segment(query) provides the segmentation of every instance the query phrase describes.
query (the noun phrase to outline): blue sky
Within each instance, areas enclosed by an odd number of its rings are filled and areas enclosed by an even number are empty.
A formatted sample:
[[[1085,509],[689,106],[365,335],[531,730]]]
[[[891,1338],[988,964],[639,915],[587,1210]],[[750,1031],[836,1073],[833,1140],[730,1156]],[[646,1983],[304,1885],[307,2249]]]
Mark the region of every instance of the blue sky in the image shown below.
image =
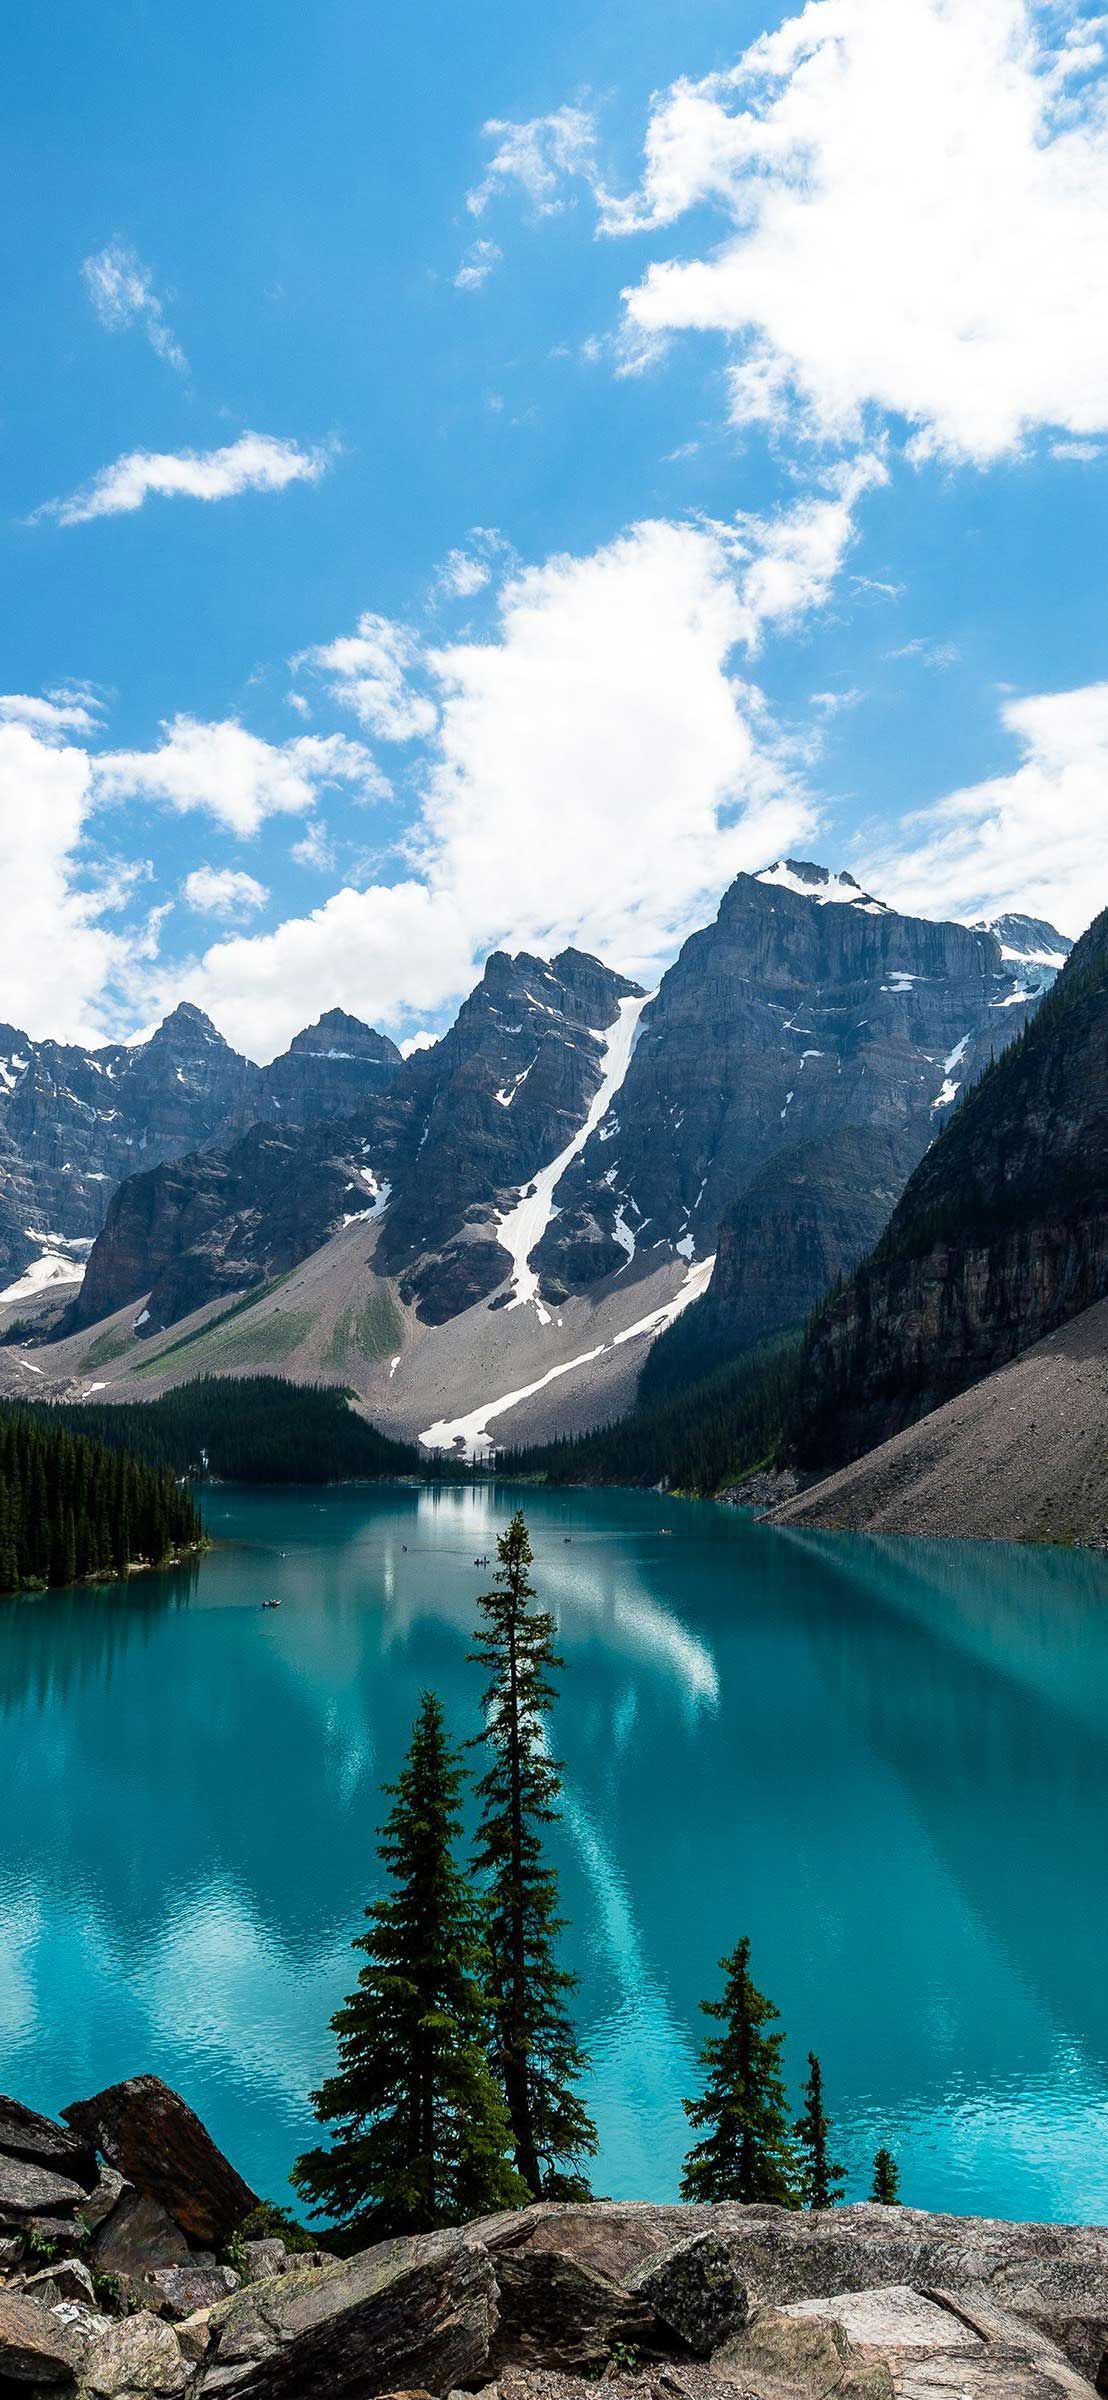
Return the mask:
[[[788,849],[849,865],[888,896],[935,915],[1040,908],[1075,934],[1107,897],[1108,693],[1103,594],[1108,514],[1108,148],[1102,32],[1093,8],[961,0],[816,0],[803,17],[706,0],[523,11],[494,0],[395,12],[342,0],[251,10],[47,2],[8,26],[3,91],[5,358],[0,387],[0,546],[5,638],[0,697],[0,873],[9,898],[0,1015],[36,1034],[115,1035],[190,996],[253,1055],[268,1056],[323,1007],[341,1003],[403,1037],[444,1022],[493,944],[580,942],[651,979],[737,871]]]

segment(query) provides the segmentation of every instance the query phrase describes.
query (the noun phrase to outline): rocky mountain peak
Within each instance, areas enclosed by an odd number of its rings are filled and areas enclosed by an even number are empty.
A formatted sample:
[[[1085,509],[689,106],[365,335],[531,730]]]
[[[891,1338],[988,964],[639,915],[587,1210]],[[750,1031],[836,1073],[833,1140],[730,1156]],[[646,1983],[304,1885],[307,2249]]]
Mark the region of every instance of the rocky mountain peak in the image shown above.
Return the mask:
[[[393,1066],[401,1065],[401,1053],[393,1041],[351,1014],[337,1007],[323,1013],[317,1021],[294,1036],[285,1055],[289,1057],[311,1057],[328,1060],[366,1059]]]
[[[192,1003],[182,1001],[166,1016],[144,1045],[136,1045],[136,1053],[141,1049],[148,1053],[162,1047],[187,1048],[194,1054],[206,1047],[215,1047],[231,1056],[231,1047],[206,1013]]]
[[[855,877],[847,870],[835,872],[816,862],[784,858],[759,871],[753,879],[760,884],[775,886],[821,904],[851,905],[872,913],[884,913],[886,904],[876,899],[859,885]]]

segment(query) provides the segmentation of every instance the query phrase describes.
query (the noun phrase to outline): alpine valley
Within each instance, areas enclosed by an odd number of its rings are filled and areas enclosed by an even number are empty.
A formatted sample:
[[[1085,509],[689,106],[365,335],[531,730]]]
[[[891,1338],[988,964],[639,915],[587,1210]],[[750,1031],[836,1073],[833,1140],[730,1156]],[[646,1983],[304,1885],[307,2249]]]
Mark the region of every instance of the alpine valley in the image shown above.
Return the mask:
[[[494,952],[448,1033],[410,1055],[351,1017],[331,1011],[263,1069],[235,1053],[201,1012],[182,1005],[145,1041],[88,1051],[0,1029],[0,1391],[75,1400],[150,1399],[196,1377],[266,1373],[342,1386],[386,1433],[465,1457],[584,1431],[628,1412],[654,1340],[696,1302],[697,1342],[736,1357],[789,1333],[874,1249],[923,1161],[954,1158],[963,1095],[1020,1043],[1071,951],[1064,934],[1028,916],[970,925],[906,916],[824,866],[788,859],[730,885],[714,922],[690,937],[653,995],[576,949],[548,959]],[[866,1400],[865,1427],[883,1435],[889,1419]],[[846,1320],[834,1356],[861,1338]]]

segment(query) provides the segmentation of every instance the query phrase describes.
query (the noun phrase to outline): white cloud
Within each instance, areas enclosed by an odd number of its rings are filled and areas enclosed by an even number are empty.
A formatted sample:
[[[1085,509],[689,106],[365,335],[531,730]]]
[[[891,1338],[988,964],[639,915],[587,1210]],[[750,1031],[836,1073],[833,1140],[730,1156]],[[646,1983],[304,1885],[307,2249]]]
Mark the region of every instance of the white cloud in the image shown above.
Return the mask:
[[[249,873],[232,869],[215,869],[205,865],[189,873],[184,884],[184,895],[187,905],[198,913],[229,920],[254,913],[270,899],[268,889]]]
[[[497,528],[477,526],[470,529],[465,546],[451,549],[435,575],[432,597],[468,599],[487,586],[512,555],[511,546]]]
[[[45,503],[35,512],[33,521],[50,517],[66,527],[139,509],[151,495],[185,496],[209,502],[232,497],[248,490],[282,490],[296,481],[318,482],[335,456],[333,445],[304,450],[295,442],[247,432],[230,445],[204,453],[130,453],[101,471],[86,487],[67,498]]]
[[[302,838],[292,845],[290,855],[294,863],[309,870],[320,872],[330,871],[334,864],[334,854],[325,826],[316,820],[310,825]]]
[[[370,1022],[397,1022],[407,1010],[434,1012],[458,997],[472,978],[472,954],[461,919],[449,896],[432,893],[423,882],[409,881],[362,891],[344,887],[308,916],[288,920],[269,935],[236,938],[216,944],[194,968],[164,984],[161,1003],[189,996],[207,1010],[232,1041],[255,1057],[267,1061],[299,1030],[329,1007],[342,1006]]]
[[[453,279],[455,288],[466,291],[480,290],[504,256],[498,245],[488,239],[479,239],[469,246]]]
[[[730,229],[715,251],[653,263],[624,301],[632,335],[651,342],[687,327],[721,332],[737,346],[730,382],[735,419],[782,422],[797,410],[807,429],[837,440],[858,438],[872,409],[909,422],[916,456],[935,451],[983,463],[1013,450],[1040,428],[1081,439],[1108,429],[1102,322],[1108,271],[1108,135],[1101,17],[1070,23],[1070,11],[1011,0],[812,0],[802,12],[753,42],[730,72],[679,82],[653,104],[640,189],[625,201],[599,193],[602,229],[612,234],[666,228],[703,203],[723,211]]]
[[[209,724],[181,714],[162,729],[164,738],[156,750],[103,753],[91,762],[98,801],[141,798],[164,802],[181,812],[202,808],[237,835],[250,836],[271,814],[304,812],[313,807],[320,786],[340,782],[353,786],[359,797],[378,797],[381,780],[373,759],[363,746],[339,736],[300,736],[280,746],[269,744],[232,719]]]
[[[522,190],[537,215],[559,214],[564,205],[563,186],[575,176],[595,184],[595,122],[589,111],[566,104],[555,111],[520,123],[492,118],[482,128],[484,138],[495,145],[481,182],[466,195],[470,214],[480,216],[493,198],[512,184]]]
[[[307,665],[323,675],[333,696],[356,715],[360,722],[380,738],[401,743],[430,734],[437,723],[437,710],[433,700],[413,689],[409,676],[422,662],[421,645],[411,629],[374,612],[366,612],[359,618],[355,633],[301,653],[292,663],[294,669]]]
[[[174,992],[196,999],[244,1047],[267,1056],[323,1005],[340,1004],[386,1025],[433,1014],[465,992],[489,947],[502,943],[551,951],[572,940],[643,977],[654,976],[687,933],[711,914],[733,873],[806,840],[814,823],[809,801],[777,749],[761,696],[733,675],[733,661],[754,621],[736,580],[743,572],[727,528],[644,523],[589,557],[559,557],[514,577],[501,592],[495,639],[442,646],[419,661],[442,706],[426,769],[423,816],[408,846],[413,874],[403,883],[340,891],[321,908],[265,936],[217,944]],[[380,619],[368,635],[376,659],[384,643]]]
[[[915,660],[926,666],[945,670],[957,663],[961,655],[957,645],[924,637],[915,637],[885,653],[887,658],[894,661],[905,660]]]
[[[121,243],[114,243],[84,260],[81,272],[99,322],[112,332],[140,325],[156,354],[179,371],[187,371],[187,361],[167,322],[150,273],[130,247]]]
[[[121,893],[106,882],[98,892],[80,888],[78,855],[91,804],[91,766],[84,749],[40,740],[28,724],[0,725],[0,881],[8,936],[0,952],[0,1017],[36,1037],[88,1040],[97,1038],[97,1010],[106,986],[126,958],[129,944],[98,921]]]
[[[1023,755],[1014,769],[958,791],[902,822],[893,840],[873,843],[865,869],[882,895],[931,916],[947,915],[970,920],[1020,908],[1050,918],[1065,932],[1077,934],[1108,901],[1108,851],[1104,840],[1108,783],[1108,682],[1076,689],[1010,700],[1002,706],[1002,721]]]
[[[746,638],[751,650],[758,648],[766,625],[786,625],[826,602],[854,536],[854,505],[866,491],[888,480],[884,463],[875,453],[866,453],[851,462],[834,467],[823,476],[824,493],[809,494],[772,519],[741,515],[736,521],[735,547],[747,562],[740,589],[748,620]]]
[[[20,694],[0,695],[0,720],[9,723],[21,723],[47,739],[61,736],[68,731],[94,733],[99,729],[97,711],[99,705],[93,696],[84,692],[55,691],[44,697]]]
[[[838,691],[832,690],[817,691],[810,694],[810,705],[819,710],[822,715],[829,718],[850,710],[859,705],[865,697],[864,692],[855,686]]]

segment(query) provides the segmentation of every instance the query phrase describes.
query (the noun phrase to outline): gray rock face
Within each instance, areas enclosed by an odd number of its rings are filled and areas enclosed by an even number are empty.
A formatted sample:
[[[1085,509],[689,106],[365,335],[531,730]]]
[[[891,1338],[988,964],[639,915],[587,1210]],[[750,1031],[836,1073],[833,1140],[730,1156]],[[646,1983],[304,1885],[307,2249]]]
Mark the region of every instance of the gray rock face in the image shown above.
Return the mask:
[[[78,2208],[85,2195],[83,2185],[53,2169],[0,2153],[0,2224],[8,2224],[54,2212],[66,2212]]]
[[[98,2179],[94,2152],[70,2128],[38,2114],[12,2098],[0,2095],[0,2153],[38,2165],[61,2174],[91,2190]]]
[[[175,2400],[190,2381],[191,2370],[171,2329],[149,2311],[140,2311],[115,2323],[91,2345],[82,2362],[79,2387],[80,2400],[140,2400],[140,2396],[151,2395],[153,2400]]]
[[[210,2309],[238,2290],[241,2278],[231,2267],[192,2265],[159,2265],[148,2271],[143,2280],[156,2312],[174,2321],[186,2319],[201,2309]]]
[[[486,2363],[496,2322],[496,2291],[491,2264],[485,2250],[453,2233],[381,2244],[344,2263],[322,2270],[290,2274],[247,2288],[212,2314],[200,2389],[205,2395],[234,2391],[258,2400],[338,2400],[421,2387],[438,2396],[476,2379]]]
[[[25,2385],[37,2389],[71,2390],[76,2382],[82,2347],[73,2334],[33,2301],[0,2287],[0,2389],[9,2389]]]
[[[210,2136],[193,2110],[156,2076],[138,2076],[109,2087],[89,2099],[71,2104],[62,2114],[78,2135],[91,2143],[146,2198],[165,2210],[193,2248],[221,2248],[258,2201]]]
[[[810,1467],[839,1465],[900,1431],[1108,1294],[1108,911],[1085,934],[1020,1049],[1009,1054],[974,1092],[915,1171],[880,1246],[826,1313],[806,1364],[803,1417],[796,1434],[798,1459]]]
[[[507,2366],[535,2364],[572,2372],[603,2364],[615,2345],[659,2348],[659,2319],[647,2296],[624,2289],[617,2282],[578,2259],[557,2250],[504,2247],[495,2258],[499,2321],[490,2364],[495,2373]]]
[[[23,2277],[22,2289],[25,2296],[37,2301],[42,2306],[53,2310],[59,2302],[70,2301],[84,2302],[91,2307],[95,2305],[96,2295],[92,2276],[87,2266],[79,2258],[68,2258]]]
[[[695,2356],[708,2357],[746,2322],[750,2313],[749,2295],[738,2276],[727,2244],[712,2232],[692,2233],[631,2274],[628,2287],[648,2304],[662,2324]]]
[[[624,1264],[625,1248],[616,1239],[616,1212],[644,1244],[692,1242],[699,1257],[712,1251],[721,1217],[786,1146],[818,1142],[846,1127],[874,1129],[904,1148],[901,1179],[939,1128],[956,1095],[1025,1022],[1041,993],[1005,958],[994,933],[902,916],[856,890],[823,905],[827,871],[787,861],[791,883],[741,874],[725,895],[716,922],[687,941],[646,1014],[622,1091],[556,1195],[559,1212],[541,1247],[540,1261],[552,1295],[603,1276]]]
[[[88,1050],[51,1041],[34,1042],[16,1028],[0,1024],[0,1289],[40,1252],[37,1230],[80,1244],[95,1238],[114,1190],[127,1176],[216,1141],[227,1141],[255,1122],[299,1126],[343,1117],[380,1091],[401,1064],[395,1044],[337,1010],[297,1037],[287,1052],[263,1070],[233,1051],[202,1011],[182,1003],[145,1043]]]
[[[96,2272],[138,2278],[151,2267],[168,2264],[186,2265],[191,2255],[185,2236],[158,2201],[127,2186],[113,2211],[104,2218],[93,2235],[88,2252]]]

